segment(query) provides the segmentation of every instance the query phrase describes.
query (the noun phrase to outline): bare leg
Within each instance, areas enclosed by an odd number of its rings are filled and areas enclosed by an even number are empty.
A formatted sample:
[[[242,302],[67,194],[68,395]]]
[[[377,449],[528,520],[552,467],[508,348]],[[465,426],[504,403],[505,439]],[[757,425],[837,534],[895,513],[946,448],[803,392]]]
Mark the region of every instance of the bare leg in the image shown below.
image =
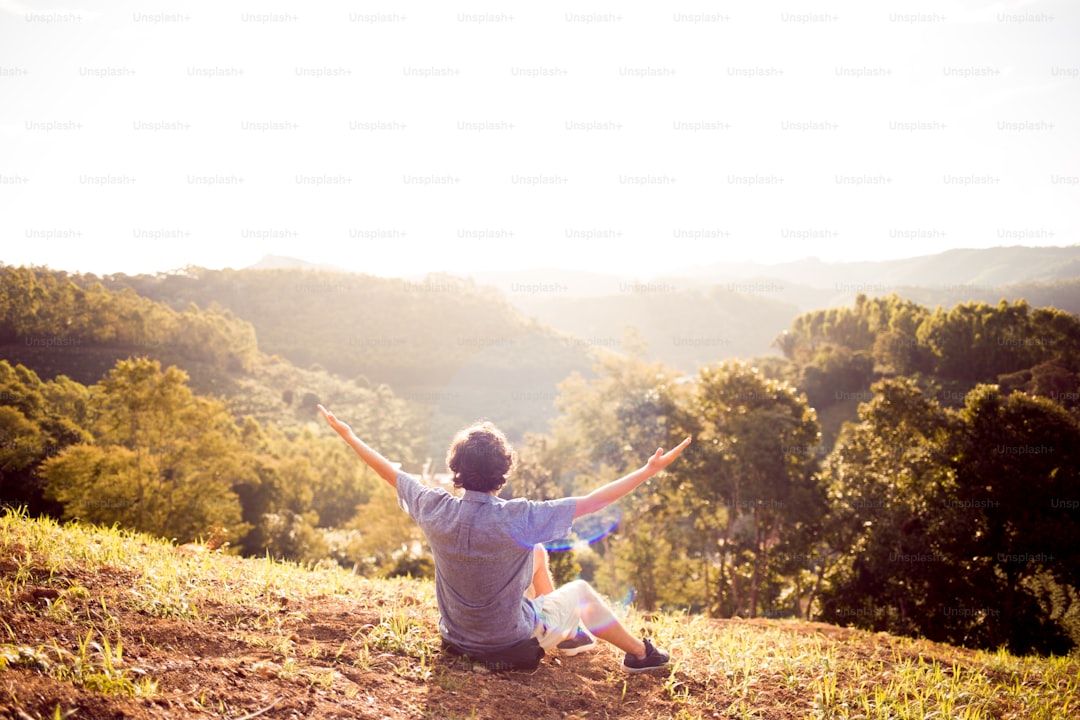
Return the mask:
[[[579,590],[582,601],[580,608],[581,621],[592,634],[614,645],[625,652],[629,652],[640,658],[644,657],[647,651],[643,642],[632,634],[615,616],[607,605],[585,581],[576,580],[582,586]],[[534,568],[532,586],[536,596],[545,595],[554,590],[554,581],[549,568],[547,550],[541,545],[535,545],[534,550]]]
[[[621,622],[587,582],[577,580],[584,586],[581,590],[582,603],[580,609],[582,622],[592,634],[639,658],[645,658],[647,650],[642,640],[634,636]]]
[[[551,593],[554,589],[554,582],[548,562],[548,554],[546,549],[539,544],[534,546],[533,557],[534,566],[532,582],[532,589],[535,597]]]

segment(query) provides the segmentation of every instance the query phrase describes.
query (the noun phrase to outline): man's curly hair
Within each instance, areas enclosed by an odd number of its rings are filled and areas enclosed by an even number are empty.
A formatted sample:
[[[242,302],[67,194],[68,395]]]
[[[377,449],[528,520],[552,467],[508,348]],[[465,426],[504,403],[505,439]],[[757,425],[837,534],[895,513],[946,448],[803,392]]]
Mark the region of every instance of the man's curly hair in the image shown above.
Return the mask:
[[[448,450],[446,464],[453,474],[454,487],[483,492],[493,492],[504,485],[516,461],[516,453],[502,432],[492,422],[484,421],[474,424],[458,432]]]

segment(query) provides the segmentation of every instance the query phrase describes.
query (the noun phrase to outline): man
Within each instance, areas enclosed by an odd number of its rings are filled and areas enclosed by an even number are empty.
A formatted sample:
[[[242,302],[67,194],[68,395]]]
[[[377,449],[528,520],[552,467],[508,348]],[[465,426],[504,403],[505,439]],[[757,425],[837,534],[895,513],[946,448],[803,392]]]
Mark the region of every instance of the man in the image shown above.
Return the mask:
[[[574,519],[607,507],[672,463],[690,443],[689,437],[667,454],[659,448],[642,467],[583,496],[539,502],[519,498],[508,501],[497,497],[517,459],[505,436],[491,423],[478,423],[457,434],[446,456],[456,486],[466,492],[459,498],[443,490],[423,486],[415,477],[400,471],[355,435],[349,426],[320,404],[318,409],[330,425],[379,476],[397,491],[400,504],[421,527],[432,549],[436,571],[436,596],[440,614],[440,635],[452,651],[460,652],[499,668],[534,668],[545,651],[562,643],[574,650],[587,647],[592,641],[579,627],[625,651],[623,667],[628,673],[655,670],[668,664],[669,654],[630,633],[586,581],[577,580],[554,590],[541,544],[568,537]]]

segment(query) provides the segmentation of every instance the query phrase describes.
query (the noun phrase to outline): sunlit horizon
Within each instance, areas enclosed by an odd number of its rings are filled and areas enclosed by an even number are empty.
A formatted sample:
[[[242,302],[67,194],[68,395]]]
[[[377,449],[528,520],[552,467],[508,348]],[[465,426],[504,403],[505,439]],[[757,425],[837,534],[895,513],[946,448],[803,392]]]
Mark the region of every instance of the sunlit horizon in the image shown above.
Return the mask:
[[[213,270],[240,270],[263,266],[267,263],[293,267],[370,275],[383,278],[416,278],[443,274],[467,277],[471,275],[497,276],[501,273],[575,273],[626,278],[648,279],[701,273],[703,268],[723,263],[753,265],[766,273],[770,267],[810,260],[832,265],[885,262],[938,255],[954,250],[982,250],[1021,245],[1016,243],[1001,243],[983,248],[963,247],[943,247],[939,249],[876,257],[808,252],[761,258],[747,255],[728,257],[719,255],[711,259],[701,256],[692,263],[675,249],[657,259],[635,265],[628,262],[561,262],[554,256],[534,263],[525,258],[517,262],[508,262],[504,252],[486,264],[469,257],[460,262],[448,261],[446,265],[418,264],[405,258],[383,257],[375,264],[365,258],[309,252],[300,247],[281,247],[240,258],[218,259],[184,259],[171,255],[141,254],[137,255],[101,253],[98,257],[84,262],[75,257],[58,258],[36,253],[5,252],[0,263],[10,266],[42,267],[65,272],[103,276],[115,274],[136,275],[152,275],[182,272],[189,268]],[[1078,245],[1022,245],[1031,248],[1069,248]]]

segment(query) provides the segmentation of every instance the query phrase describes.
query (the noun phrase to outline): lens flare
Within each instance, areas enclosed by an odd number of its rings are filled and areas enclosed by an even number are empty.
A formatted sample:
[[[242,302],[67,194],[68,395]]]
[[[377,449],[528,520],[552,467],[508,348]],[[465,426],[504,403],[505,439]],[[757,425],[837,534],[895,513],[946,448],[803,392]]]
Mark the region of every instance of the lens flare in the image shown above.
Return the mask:
[[[574,524],[574,532],[580,543],[592,544],[602,539],[616,530],[621,522],[622,512],[618,507],[609,508],[607,512],[591,514],[578,519]]]
[[[550,552],[560,552],[595,543],[614,532],[620,525],[622,513],[618,508],[608,508],[605,512],[591,514],[574,521],[571,535],[562,539],[544,543],[544,547]],[[523,547],[532,547],[519,540],[517,542]]]

